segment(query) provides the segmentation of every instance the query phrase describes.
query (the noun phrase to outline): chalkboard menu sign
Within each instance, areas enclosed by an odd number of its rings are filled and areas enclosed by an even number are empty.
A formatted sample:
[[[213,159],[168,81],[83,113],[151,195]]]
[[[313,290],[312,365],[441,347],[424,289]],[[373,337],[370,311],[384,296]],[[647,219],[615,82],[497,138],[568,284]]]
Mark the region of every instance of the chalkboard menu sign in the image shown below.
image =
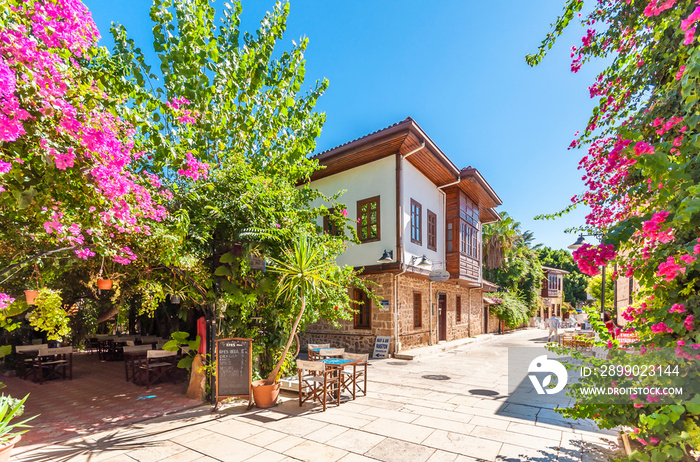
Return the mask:
[[[251,399],[252,363],[252,339],[232,338],[216,340],[216,392],[217,398],[236,397],[240,397],[245,396]]]

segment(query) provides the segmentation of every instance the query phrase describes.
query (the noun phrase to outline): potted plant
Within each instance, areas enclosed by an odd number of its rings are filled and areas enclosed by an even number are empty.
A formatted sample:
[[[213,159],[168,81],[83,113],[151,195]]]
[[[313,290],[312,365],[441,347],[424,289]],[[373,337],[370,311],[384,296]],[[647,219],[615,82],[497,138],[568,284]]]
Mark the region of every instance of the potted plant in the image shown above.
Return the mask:
[[[96,283],[98,290],[112,290],[113,281],[106,275],[103,279],[104,265],[104,257],[102,257],[102,262],[101,267],[98,274]]]
[[[22,428],[30,428],[26,423],[37,416],[34,416],[17,423],[10,423],[13,419],[22,415],[24,410],[24,403],[29,395],[20,400],[4,395],[0,395],[0,462],[8,462],[13,448],[20,440],[21,435],[28,430],[18,430]]]
[[[306,308],[307,299],[311,297],[325,297],[329,287],[338,285],[326,278],[334,265],[333,261],[321,252],[318,246],[314,246],[308,236],[300,236],[294,244],[293,249],[285,253],[281,260],[272,259],[274,265],[268,268],[272,272],[277,273],[280,277],[278,285],[277,299],[284,298],[293,304],[299,303],[299,312],[295,319],[284,349],[275,366],[266,379],[253,382],[253,394],[256,407],[270,407],[276,404],[280,388],[279,377],[282,368]]]
[[[36,289],[28,289],[24,291],[26,299],[26,303],[29,305],[34,305],[36,304],[35,300],[39,293],[40,275],[38,270],[38,266],[35,262],[33,273],[30,277],[30,281],[33,280],[35,281]]]

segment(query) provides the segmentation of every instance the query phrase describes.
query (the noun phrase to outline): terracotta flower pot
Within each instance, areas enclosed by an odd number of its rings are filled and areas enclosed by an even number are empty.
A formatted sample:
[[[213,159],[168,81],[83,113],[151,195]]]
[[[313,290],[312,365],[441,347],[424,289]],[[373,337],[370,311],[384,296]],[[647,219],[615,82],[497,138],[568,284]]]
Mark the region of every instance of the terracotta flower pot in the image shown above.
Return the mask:
[[[263,380],[259,380],[252,383],[254,401],[257,408],[270,408],[276,404],[281,384],[279,382],[272,385],[265,385]]]
[[[37,290],[25,290],[24,292],[26,297],[26,301],[28,305],[34,305],[36,304],[35,300],[39,293],[39,291]]]
[[[101,290],[111,290],[113,283],[114,282],[110,279],[98,279],[97,282],[97,288]]]
[[[21,439],[21,435],[17,435],[17,436],[4,444],[4,445],[0,446],[0,462],[8,462],[13,448]]]

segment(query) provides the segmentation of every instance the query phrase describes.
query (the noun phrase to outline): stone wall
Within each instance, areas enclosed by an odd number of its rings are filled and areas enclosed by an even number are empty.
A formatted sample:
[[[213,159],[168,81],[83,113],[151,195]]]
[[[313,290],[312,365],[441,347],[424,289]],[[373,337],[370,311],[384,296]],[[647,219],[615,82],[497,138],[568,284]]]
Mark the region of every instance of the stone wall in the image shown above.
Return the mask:
[[[329,343],[334,347],[344,348],[351,352],[367,353],[372,354],[376,336],[393,336],[393,324],[392,317],[394,293],[393,288],[393,275],[389,274],[366,275],[364,279],[375,282],[377,286],[369,286],[380,299],[389,300],[389,309],[384,311],[374,302],[370,300],[370,312],[371,318],[370,329],[354,329],[354,320],[339,320],[340,328],[336,329],[326,321],[321,320],[317,323],[307,326],[306,331],[301,335],[302,351],[305,351],[307,343]],[[389,351],[393,351],[394,346],[392,341]]]
[[[484,333],[482,292],[481,288],[471,289],[462,287],[450,281],[443,283],[431,283],[427,278],[416,275],[409,271],[398,276],[398,330],[400,351],[438,343],[438,295],[446,294],[447,310],[447,323],[446,340],[450,341]],[[365,279],[373,281],[379,285],[373,289],[376,295],[382,299],[389,301],[389,308],[385,311],[371,301],[371,329],[355,329],[353,320],[341,321],[337,330],[324,320],[308,327],[302,337],[302,349],[309,343],[329,343],[334,347],[341,347],[353,352],[372,353],[376,336],[391,336],[390,352],[394,352],[394,273],[366,275]],[[415,328],[413,302],[416,291],[421,295],[421,325]],[[456,298],[461,295],[462,311],[460,322],[456,322]],[[489,329],[499,329],[496,321],[489,321]]]
[[[446,295],[447,315],[447,321],[446,340],[449,341],[476,335],[483,333],[483,302],[481,289],[471,289],[471,297],[468,289],[451,282],[439,283],[432,283],[432,288],[429,280],[411,274],[407,272],[399,276],[399,335],[402,350],[438,343],[439,332],[438,297],[441,293]],[[422,303],[422,327],[414,327],[413,306],[413,292],[420,292]],[[457,323],[456,308],[456,297],[461,295],[462,312],[460,321]]]

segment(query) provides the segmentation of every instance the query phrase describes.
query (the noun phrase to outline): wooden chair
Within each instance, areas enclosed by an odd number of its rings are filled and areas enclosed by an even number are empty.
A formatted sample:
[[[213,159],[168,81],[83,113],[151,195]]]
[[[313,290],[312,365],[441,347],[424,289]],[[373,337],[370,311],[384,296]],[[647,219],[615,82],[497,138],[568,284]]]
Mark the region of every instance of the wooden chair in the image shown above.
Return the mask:
[[[146,356],[146,352],[153,349],[151,344],[145,345],[128,346],[123,347],[125,370],[125,377],[127,382],[133,381],[136,371],[137,365],[139,362],[139,357]]]
[[[325,411],[329,402],[339,405],[340,401],[341,380],[338,369],[317,361],[311,361],[297,360],[297,365],[299,389],[299,406],[310,399],[313,401],[319,401],[323,407],[323,411]],[[302,396],[306,394],[305,398]]]
[[[560,339],[560,344],[564,347],[575,348],[575,334],[570,332],[565,332],[561,334]]]
[[[363,354],[343,353],[343,359],[350,359],[358,362],[344,367],[341,372],[342,389],[349,392],[352,396],[353,401],[356,397],[356,393],[359,389],[366,397],[367,383],[367,368],[368,354]]]
[[[38,379],[39,383],[43,385],[43,381],[55,378],[72,379],[72,359],[73,347],[63,347],[41,350],[32,363],[35,381]]]
[[[177,352],[173,351],[157,350],[148,350],[145,358],[139,359],[139,367],[135,369],[136,373],[134,377],[134,383],[145,384],[148,390],[153,384],[162,379],[168,378],[173,375],[177,368]]]
[[[44,344],[16,346],[15,350],[17,354],[16,365],[17,376],[25,380],[32,374],[33,376],[33,380],[36,380],[34,373],[33,363],[36,357],[44,353],[44,350],[48,350],[48,344]]]
[[[327,348],[323,349],[320,349],[318,353],[321,359],[330,358],[342,358],[345,352],[344,348]]]
[[[319,356],[317,350],[330,348],[330,344],[308,344],[307,349],[308,347],[308,357],[310,361],[315,361],[321,358]]]

